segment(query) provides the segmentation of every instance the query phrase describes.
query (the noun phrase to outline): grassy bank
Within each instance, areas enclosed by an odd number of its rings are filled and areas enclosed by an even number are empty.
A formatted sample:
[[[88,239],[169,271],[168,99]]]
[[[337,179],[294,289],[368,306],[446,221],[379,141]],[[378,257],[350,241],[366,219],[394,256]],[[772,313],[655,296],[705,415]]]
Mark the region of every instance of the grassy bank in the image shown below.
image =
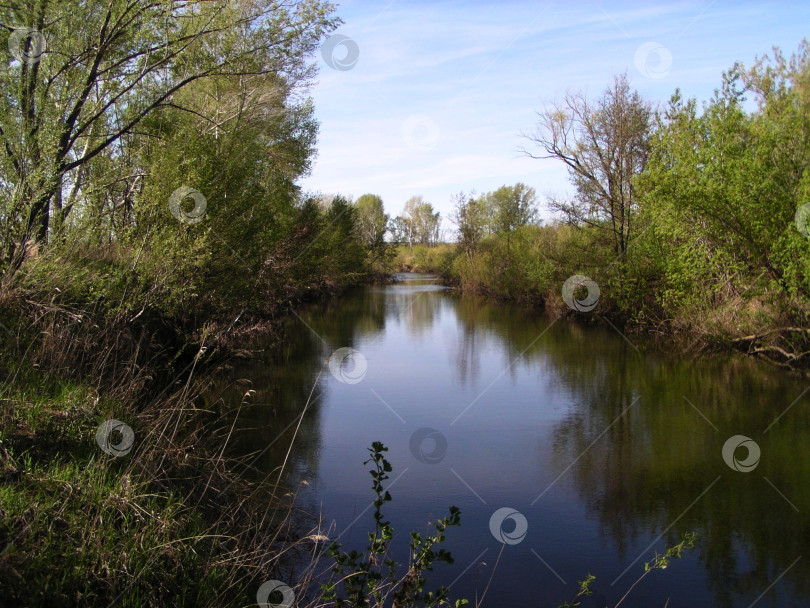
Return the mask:
[[[113,602],[120,606],[175,605],[228,605],[230,599],[222,596],[221,586],[231,579],[253,573],[228,563],[226,547],[242,544],[232,535],[238,528],[228,526],[221,512],[191,502],[183,485],[191,485],[198,472],[184,484],[176,477],[178,460],[170,456],[171,463],[162,463],[145,453],[142,441],[133,457],[117,459],[101,452],[93,439],[100,423],[114,415],[133,422],[138,440],[148,431],[129,408],[110,402],[104,403],[90,386],[57,380],[35,372],[17,380],[14,390],[5,387],[0,397],[2,424],[0,507],[1,518],[0,599],[4,605],[39,606],[104,605]],[[194,455],[199,466],[202,454],[199,450]]]
[[[256,591],[265,579],[279,579],[295,552],[310,550],[318,543],[309,536],[311,521],[293,507],[293,489],[279,483],[281,470],[254,475],[247,460],[230,457],[228,449],[236,413],[223,403],[208,403],[202,398],[219,368],[243,348],[251,335],[276,332],[273,319],[282,317],[296,301],[317,297],[361,280],[363,275],[322,272],[299,286],[275,286],[287,297],[273,300],[262,290],[236,307],[227,306],[227,281],[219,280],[220,289],[182,296],[195,299],[195,305],[175,308],[176,298],[160,299],[160,274],[127,276],[119,270],[133,267],[131,257],[109,254],[102,260],[55,248],[22,266],[15,285],[2,291],[0,380],[0,604],[34,606],[110,605],[242,606],[254,603]],[[104,451],[96,438],[101,425],[114,418],[131,427],[134,437],[131,451],[117,456]],[[250,408],[249,390],[238,410]],[[145,268],[153,267],[147,253],[140,256]],[[125,439],[116,434],[109,439],[114,444]]]
[[[624,257],[599,247],[593,231],[557,224],[550,226],[524,226],[509,235],[491,235],[482,239],[474,252],[465,252],[460,244],[444,244],[437,247],[399,245],[394,263],[396,270],[437,273],[447,283],[466,293],[515,302],[527,307],[542,309],[553,315],[579,316],[601,322],[606,318],[629,335],[637,334],[692,351],[734,349],[763,358],[776,365],[798,370],[808,367],[804,355],[810,335],[805,318],[808,303],[802,299],[783,297],[763,284],[760,276],[728,278],[718,284],[709,276],[684,284],[682,274],[669,275],[665,267],[674,261],[656,257],[661,243],[655,243],[653,230],[649,240],[641,238]],[[562,292],[565,281],[573,275],[583,275],[593,280],[599,288],[599,304],[591,311],[574,310],[565,303]],[[581,302],[587,297],[587,289],[581,288],[572,295]]]
[[[392,262],[392,270],[398,272],[415,272],[438,273],[446,276],[449,267],[456,255],[456,247],[452,244],[440,244],[435,246],[417,245],[410,246],[402,243],[396,250],[396,255]]]

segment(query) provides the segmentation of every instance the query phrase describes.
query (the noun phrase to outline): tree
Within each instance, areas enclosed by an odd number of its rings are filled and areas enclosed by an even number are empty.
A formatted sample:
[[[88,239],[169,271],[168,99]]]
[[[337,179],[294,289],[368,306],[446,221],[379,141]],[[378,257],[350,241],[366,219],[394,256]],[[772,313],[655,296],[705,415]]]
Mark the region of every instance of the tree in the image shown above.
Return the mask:
[[[810,290],[810,249],[807,238],[797,227],[798,212],[810,193],[810,74],[810,46],[806,41],[789,61],[777,49],[773,58],[762,58],[750,70],[738,65],[724,75],[724,84],[699,115],[696,100],[683,100],[678,92],[673,96],[652,143],[650,162],[639,183],[645,206],[656,217],[655,228],[668,246],[667,266],[670,276],[678,277],[680,292],[722,288],[747,298],[762,292],[773,294],[779,291],[793,300],[788,307],[790,315],[810,313],[806,298]],[[754,113],[745,112],[745,93],[753,93],[760,107]]]
[[[535,190],[521,183],[511,186],[504,186],[486,195],[489,206],[492,211],[492,216],[494,231],[506,233],[507,238],[507,246],[509,246],[512,232],[518,228],[529,224],[535,221],[537,215]]]
[[[454,197],[455,207],[451,220],[457,226],[460,246],[470,260],[474,256],[480,241],[486,233],[487,227],[487,218],[484,197],[477,198],[473,194],[467,195],[462,192]]]
[[[391,221],[391,230],[393,242],[397,244],[403,244],[407,243],[412,246],[410,221],[405,216],[398,216]]]
[[[571,201],[552,201],[551,208],[561,212],[572,223],[590,225],[606,231],[616,255],[624,255],[632,234],[634,214],[638,209],[632,180],[644,169],[648,158],[652,116],[652,107],[635,91],[631,91],[627,75],[616,76],[613,83],[593,105],[581,94],[568,94],[561,104],[552,104],[539,114],[540,119],[535,134],[526,136],[535,152],[524,148],[523,152],[531,158],[561,160],[567,167],[576,193]]]
[[[138,130],[144,136],[127,139],[122,149],[130,156],[125,163],[102,154],[89,163],[70,223],[64,230],[70,242],[87,241],[91,226],[102,226],[100,238],[109,238],[122,245],[137,244],[173,260],[174,275],[194,276],[195,282],[209,278],[223,289],[226,285],[236,301],[245,289],[251,292],[260,276],[263,286],[279,281],[289,254],[284,242],[291,238],[301,202],[300,190],[294,181],[308,170],[314,150],[317,127],[311,102],[295,100],[294,92],[283,86],[275,75],[199,80],[175,95],[174,102],[186,109],[169,108],[147,119]],[[208,199],[203,223],[190,227],[181,226],[167,213],[166,200],[180,186],[192,186]],[[93,192],[108,193],[107,183],[114,178],[126,183],[134,173],[143,176],[131,201],[119,209],[117,200],[92,204],[87,195]],[[201,269],[184,268],[195,259],[188,250],[205,252],[200,261]],[[116,225],[107,230],[110,220]]]
[[[324,255],[328,256],[328,267],[337,269],[341,274],[359,273],[363,267],[365,252],[363,244],[357,237],[357,211],[354,205],[347,199],[339,195],[334,197],[331,205],[325,214],[326,228],[319,240],[321,248],[325,246]]]
[[[380,196],[372,194],[364,194],[358,198],[354,205],[356,212],[359,237],[369,250],[369,263],[378,267],[380,262],[384,262],[388,256],[389,252],[394,253],[385,239],[386,235],[389,230],[390,218],[384,211],[383,202]]]
[[[406,201],[402,215],[402,223],[406,230],[408,246],[412,248],[415,241],[418,241],[417,230],[417,214],[416,209],[418,205],[422,204],[424,198],[420,195],[415,195]]]
[[[219,78],[278,75],[283,85],[293,87],[308,81],[313,73],[308,57],[338,21],[330,16],[331,6],[318,0],[300,0],[284,5],[271,0],[240,2],[114,0],[101,4],[76,0],[23,2],[15,0],[0,7],[0,22],[8,36],[17,35],[8,24],[37,30],[19,38],[18,57],[0,72],[0,215],[0,267],[18,268],[25,256],[27,241],[46,242],[53,208],[58,207],[64,189],[81,190],[89,163],[104,154],[113,160],[122,155],[125,142],[156,112],[177,108],[184,110],[177,95],[195,82]],[[72,207],[59,208],[58,219],[65,220]],[[2,39],[0,45],[8,49],[8,40]]]
[[[439,240],[439,233],[441,222],[441,217],[439,212],[434,212],[432,204],[426,202],[422,202],[415,206],[412,214],[416,235],[419,242],[424,245],[433,246],[437,244]]]
[[[395,229],[397,236],[412,247],[415,242],[425,245],[434,245],[438,243],[441,223],[441,216],[439,212],[434,212],[432,204],[424,201],[421,195],[411,197],[406,203],[402,215],[395,219]]]
[[[358,227],[361,239],[371,248],[377,247],[382,243],[384,243],[385,235],[388,229],[389,217],[384,211],[383,202],[380,196],[372,194],[364,194],[358,198],[354,205],[357,210],[358,220]]]

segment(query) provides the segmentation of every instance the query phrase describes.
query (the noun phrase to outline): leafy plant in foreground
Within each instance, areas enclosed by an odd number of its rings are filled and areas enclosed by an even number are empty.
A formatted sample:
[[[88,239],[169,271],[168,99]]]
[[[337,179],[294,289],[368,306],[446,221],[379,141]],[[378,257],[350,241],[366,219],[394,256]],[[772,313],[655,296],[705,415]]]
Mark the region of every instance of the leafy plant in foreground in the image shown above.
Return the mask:
[[[460,525],[460,510],[454,506],[449,507],[449,516],[438,520],[434,525],[435,535],[424,535],[411,531],[409,565],[403,576],[397,574],[399,563],[387,557],[394,529],[381,512],[383,505],[393,499],[382,483],[388,479],[393,466],[385,459],[384,454],[389,449],[380,442],[374,442],[369,450],[371,458],[363,464],[371,464],[372,487],[375,493],[374,509],[375,529],[368,534],[369,542],[366,553],[356,551],[344,552],[339,542],[333,542],[328,551],[335,563],[332,570],[340,580],[323,585],[324,592],[323,599],[339,608],[391,605],[404,608],[418,604],[426,606],[445,606],[452,605],[458,608],[467,604],[468,600],[456,600],[453,605],[447,596],[448,590],[443,586],[433,592],[423,590],[425,586],[424,572],[431,571],[435,562],[453,563],[452,555],[444,548],[434,548],[444,542],[446,528]],[[343,594],[338,595],[338,586],[342,584]]]
[[[638,577],[614,606],[613,608],[618,608],[624,601],[635,587],[651,572],[655,570],[663,570],[667,568],[672,558],[682,558],[684,550],[692,549],[698,538],[698,533],[689,532],[684,534],[680,543],[667,548],[663,554],[655,553],[652,560],[644,564],[644,572]],[[597,578],[588,572],[585,579],[579,582],[580,587],[578,592],[568,601],[562,603],[558,608],[573,608],[581,605],[581,598],[592,594],[591,585]]]

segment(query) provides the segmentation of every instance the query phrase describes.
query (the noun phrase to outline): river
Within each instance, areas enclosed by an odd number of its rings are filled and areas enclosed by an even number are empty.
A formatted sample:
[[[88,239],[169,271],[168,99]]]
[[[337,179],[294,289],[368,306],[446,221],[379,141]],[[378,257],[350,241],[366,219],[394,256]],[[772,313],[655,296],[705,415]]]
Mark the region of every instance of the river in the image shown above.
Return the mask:
[[[388,482],[393,499],[384,511],[396,530],[396,556],[401,558],[410,530],[425,532],[427,522],[445,515],[450,504],[461,508],[461,526],[448,529],[446,545],[456,563],[437,565],[430,582],[451,585],[450,597],[474,599],[490,584],[482,606],[495,608],[522,606],[555,607],[572,596],[586,572],[595,575],[594,594],[583,606],[613,606],[644,571],[644,563],[691,531],[701,535],[694,549],[642,580],[621,606],[718,607],[810,606],[810,420],[808,380],[738,356],[689,356],[648,348],[605,324],[589,325],[455,293],[425,275],[398,275],[396,284],[361,288],[328,301],[299,308],[289,321],[285,342],[230,370],[230,378],[248,380],[223,393],[235,408],[247,388],[255,391],[239,419],[236,447],[242,452],[259,454],[256,467],[269,472],[283,462],[295,434],[286,470],[288,483],[300,484],[297,503],[326,522],[347,548],[363,549],[373,523],[371,479],[363,464],[372,441],[383,441],[394,469]],[[314,384],[316,388],[296,434],[299,418]]]

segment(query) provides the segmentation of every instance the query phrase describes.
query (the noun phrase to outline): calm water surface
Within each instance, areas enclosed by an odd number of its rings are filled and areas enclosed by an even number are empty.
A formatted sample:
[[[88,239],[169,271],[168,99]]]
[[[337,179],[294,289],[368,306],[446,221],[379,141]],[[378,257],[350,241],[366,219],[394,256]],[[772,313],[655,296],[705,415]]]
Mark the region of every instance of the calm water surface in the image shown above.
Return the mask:
[[[462,509],[462,526],[449,529],[446,546],[456,558],[454,565],[438,564],[431,581],[451,586],[451,597],[475,599],[492,579],[483,606],[495,608],[521,606],[554,607],[572,596],[586,572],[596,575],[595,594],[584,606],[613,606],[643,571],[644,562],[689,531],[701,534],[697,549],[646,578],[621,606],[718,607],[810,606],[810,437],[809,380],[733,357],[697,358],[667,356],[630,343],[610,327],[589,327],[547,318],[519,308],[455,294],[424,275],[401,275],[397,284],[366,288],[296,312],[284,344],[233,370],[233,377],[251,381],[224,394],[237,405],[247,387],[254,389],[253,406],[241,414],[238,450],[262,453],[256,465],[269,472],[283,461],[308,396],[317,379],[315,392],[297,434],[288,465],[291,483],[305,481],[297,500],[306,509],[323,517],[347,548],[363,548],[372,525],[370,476],[362,464],[372,441],[383,441],[394,468],[389,486],[394,499],[385,512],[397,531],[396,551],[404,550],[409,530],[427,531],[426,523],[446,514],[449,504]],[[723,444],[735,434],[750,437],[762,451],[758,465],[748,473],[734,470],[723,461]],[[502,544],[490,531],[492,514],[505,506],[526,519],[525,537],[515,544]],[[344,383],[337,380],[324,361],[342,346],[358,350],[368,363],[364,376],[359,356],[344,361]],[[508,518],[498,530],[513,536],[516,523]],[[738,460],[747,460],[743,446],[734,453]]]

